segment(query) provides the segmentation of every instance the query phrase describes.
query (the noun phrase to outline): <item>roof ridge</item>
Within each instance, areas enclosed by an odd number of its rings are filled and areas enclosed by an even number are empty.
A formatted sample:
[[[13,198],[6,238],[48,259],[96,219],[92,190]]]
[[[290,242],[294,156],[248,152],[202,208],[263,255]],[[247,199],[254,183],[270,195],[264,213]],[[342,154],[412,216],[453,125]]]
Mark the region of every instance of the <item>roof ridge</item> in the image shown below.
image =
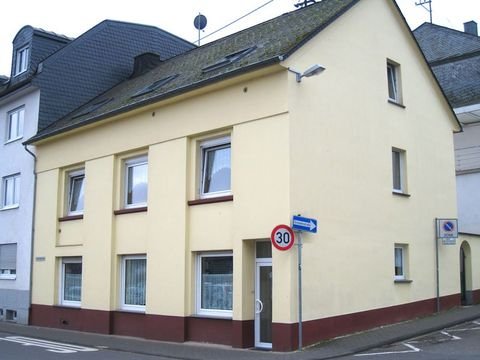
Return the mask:
[[[72,41],[76,38],[72,37],[70,37],[65,35],[56,33],[56,32],[45,30],[45,29],[32,26],[31,27],[34,32],[39,32],[43,34],[47,35],[51,37],[55,37],[60,39],[63,40],[67,40]]]
[[[425,22],[419,26],[414,30],[413,31],[414,33],[422,27],[424,26],[428,26],[440,28],[451,32],[454,32],[460,35],[464,35],[466,37],[474,38],[478,40],[480,43],[480,36],[468,33],[467,32],[451,28],[448,27],[443,25],[435,24],[427,22]]]
[[[195,44],[171,32],[159,27],[155,25],[132,22],[120,20],[110,19],[106,19],[102,21],[102,23],[104,22],[110,24],[112,23],[126,25],[131,26],[135,26],[145,28],[149,28],[153,29],[157,31],[160,31],[176,39],[178,39],[190,45],[197,47]]]

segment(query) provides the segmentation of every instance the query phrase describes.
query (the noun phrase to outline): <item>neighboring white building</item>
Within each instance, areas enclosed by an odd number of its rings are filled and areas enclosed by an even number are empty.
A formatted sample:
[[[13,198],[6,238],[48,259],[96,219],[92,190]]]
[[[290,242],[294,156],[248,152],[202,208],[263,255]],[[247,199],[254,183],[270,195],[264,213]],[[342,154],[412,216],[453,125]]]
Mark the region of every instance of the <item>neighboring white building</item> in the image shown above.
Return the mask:
[[[13,41],[12,67],[10,77],[0,76],[0,309],[0,320],[11,321],[27,324],[29,318],[31,278],[31,255],[33,232],[35,178],[35,162],[34,147],[24,147],[23,142],[36,134],[37,130],[47,127],[53,122],[121,81],[140,74],[151,66],[195,47],[190,43],[155,27],[106,20],[97,25],[75,40],[28,26],[22,27]],[[98,56],[98,49],[102,49],[102,56]]]
[[[3,320],[17,321],[21,323],[27,323],[29,309],[30,269],[32,228],[34,177],[34,164],[33,157],[25,151],[21,142],[36,134],[40,92],[30,88],[0,99],[0,123],[7,126],[0,126],[0,138],[2,142],[0,149],[1,202],[0,211],[0,262],[0,315]]]

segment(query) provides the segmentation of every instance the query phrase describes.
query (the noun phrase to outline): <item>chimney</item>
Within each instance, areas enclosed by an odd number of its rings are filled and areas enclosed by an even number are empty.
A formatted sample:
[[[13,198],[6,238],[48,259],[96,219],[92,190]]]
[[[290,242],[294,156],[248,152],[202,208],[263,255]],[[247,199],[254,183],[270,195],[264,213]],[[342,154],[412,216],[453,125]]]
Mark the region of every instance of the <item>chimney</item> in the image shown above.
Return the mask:
[[[134,58],[134,68],[131,77],[132,78],[136,77],[143,74],[159,65],[162,62],[159,55],[154,53],[147,52],[139,55]]]
[[[474,21],[471,21],[464,23],[464,32],[470,34],[477,36],[478,36],[477,23]]]

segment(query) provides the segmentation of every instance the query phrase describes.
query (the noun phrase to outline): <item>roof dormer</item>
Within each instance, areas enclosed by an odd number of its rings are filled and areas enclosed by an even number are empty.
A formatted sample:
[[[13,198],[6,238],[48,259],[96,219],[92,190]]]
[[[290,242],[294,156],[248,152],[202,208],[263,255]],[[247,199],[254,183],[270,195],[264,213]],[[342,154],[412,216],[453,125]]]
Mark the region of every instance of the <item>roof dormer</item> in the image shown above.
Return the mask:
[[[35,74],[38,64],[49,56],[62,48],[72,40],[70,38],[27,25],[20,29],[13,41],[13,48],[11,74],[11,82],[19,82]]]

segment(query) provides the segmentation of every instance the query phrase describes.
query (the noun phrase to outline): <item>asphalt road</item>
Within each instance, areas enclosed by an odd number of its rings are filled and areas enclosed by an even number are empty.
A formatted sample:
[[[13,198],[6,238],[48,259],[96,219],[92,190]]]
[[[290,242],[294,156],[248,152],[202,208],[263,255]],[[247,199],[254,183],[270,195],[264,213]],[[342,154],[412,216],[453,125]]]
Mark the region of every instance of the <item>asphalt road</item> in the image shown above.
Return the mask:
[[[480,318],[457,326],[399,343],[392,344],[381,348],[371,350],[363,353],[340,358],[344,360],[456,360],[480,360]],[[0,360],[23,360],[27,359],[44,360],[170,360],[173,358],[147,355],[125,351],[119,351],[102,347],[87,347],[32,338],[14,334],[0,332]],[[256,357],[254,352],[247,352],[251,360]]]
[[[398,359],[405,360],[480,360],[480,319],[475,321],[462,324],[442,331],[436,332],[403,342],[390,345],[381,348],[373,349],[367,352],[347,357],[343,357],[340,359],[361,360],[394,360]]]
[[[167,358],[131,353],[100,348],[92,348],[62,343],[55,342],[32,338],[3,333],[0,333],[0,360],[23,360],[27,359],[44,360],[138,360],[167,360]]]

